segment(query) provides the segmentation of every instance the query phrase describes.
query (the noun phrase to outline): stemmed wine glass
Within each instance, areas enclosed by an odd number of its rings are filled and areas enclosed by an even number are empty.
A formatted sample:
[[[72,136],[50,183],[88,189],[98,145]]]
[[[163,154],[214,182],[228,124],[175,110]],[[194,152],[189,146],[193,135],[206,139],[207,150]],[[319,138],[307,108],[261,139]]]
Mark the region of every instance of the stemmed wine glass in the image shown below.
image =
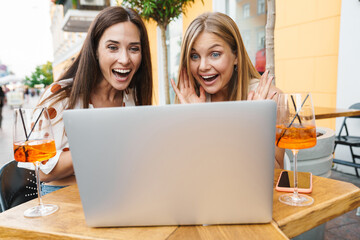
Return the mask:
[[[293,94],[279,94],[278,103],[276,127],[276,146],[283,148],[289,149],[293,152],[294,176],[294,193],[284,194],[279,197],[279,201],[292,206],[304,206],[311,205],[314,201],[312,197],[302,194],[298,194],[297,163],[297,155],[300,149],[304,149],[314,147],[316,144],[316,128],[315,124],[314,111],[311,94],[309,93],[297,93]]]
[[[43,204],[41,197],[39,173],[39,167],[40,163],[49,159],[56,155],[56,151],[55,140],[54,140],[50,118],[48,111],[46,107],[36,107],[38,108],[24,109],[19,108],[14,110],[14,133],[13,137],[14,157],[16,161],[34,163],[35,169],[38,198],[39,204],[36,206],[26,210],[23,216],[30,217],[37,217],[49,215],[58,210],[58,206],[50,204]]]

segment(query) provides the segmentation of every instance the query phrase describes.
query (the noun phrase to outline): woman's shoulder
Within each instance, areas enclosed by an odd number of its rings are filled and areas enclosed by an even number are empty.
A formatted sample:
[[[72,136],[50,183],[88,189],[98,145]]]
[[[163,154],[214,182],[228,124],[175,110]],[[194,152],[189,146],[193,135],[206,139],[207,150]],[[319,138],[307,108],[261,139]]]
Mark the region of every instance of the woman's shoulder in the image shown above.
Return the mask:
[[[259,79],[255,78],[251,79],[250,79],[248,87],[248,91],[250,92],[251,91],[255,91],[260,81]]]
[[[56,93],[63,88],[69,85],[73,82],[73,79],[71,77],[70,79],[66,79],[58,81],[56,81],[51,84],[45,89],[44,93],[44,97],[47,97],[51,95]]]
[[[40,99],[40,102],[44,102],[42,103],[48,102],[48,104],[52,105],[54,100],[55,102],[56,97],[55,97],[58,92],[63,88],[67,86],[72,83],[73,79],[66,79],[64,80],[56,81],[49,85],[45,90]]]
[[[254,78],[249,81],[249,92],[251,91],[255,91],[260,81],[259,79],[255,78]],[[276,92],[278,93],[276,94],[282,93],[281,89],[277,88],[275,85],[271,84],[270,87],[269,93],[272,94]]]
[[[67,79],[64,79],[53,82],[49,87],[51,91],[52,92],[54,93],[60,90],[60,89],[70,85],[71,83],[72,85],[73,79],[71,78]]]
[[[255,85],[256,84],[257,85],[260,81],[260,79],[255,78],[251,78],[253,79],[250,79],[249,83],[250,87],[251,85]]]

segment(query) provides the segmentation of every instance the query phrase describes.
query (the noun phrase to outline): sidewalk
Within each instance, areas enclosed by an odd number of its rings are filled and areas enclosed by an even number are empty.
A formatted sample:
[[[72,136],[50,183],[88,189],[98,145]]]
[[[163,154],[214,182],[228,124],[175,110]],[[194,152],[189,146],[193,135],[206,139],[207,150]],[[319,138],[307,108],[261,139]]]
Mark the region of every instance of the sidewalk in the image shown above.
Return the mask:
[[[13,110],[10,106],[6,105],[3,108],[3,113],[2,128],[0,128],[0,167],[1,167],[6,163],[12,160],[13,160],[13,155],[12,151],[13,151],[12,141],[13,133],[12,134],[13,128]],[[24,108],[29,107],[34,107],[37,103],[40,97],[36,96],[35,97],[31,97],[29,98],[29,102],[25,103],[22,107]]]

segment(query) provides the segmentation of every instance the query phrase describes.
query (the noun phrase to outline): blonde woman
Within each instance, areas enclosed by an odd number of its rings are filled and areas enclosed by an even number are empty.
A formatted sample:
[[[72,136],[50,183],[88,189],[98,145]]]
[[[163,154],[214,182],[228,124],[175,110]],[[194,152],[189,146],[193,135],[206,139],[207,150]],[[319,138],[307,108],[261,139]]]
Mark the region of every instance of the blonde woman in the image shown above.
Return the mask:
[[[256,71],[247,54],[239,31],[236,24],[229,16],[216,12],[211,13],[204,13],[191,22],[186,32],[182,43],[179,73],[179,81],[177,87],[173,80],[170,80],[176,94],[176,102],[185,103],[248,100],[272,99],[276,100],[277,94],[281,91],[271,84],[273,78],[268,78],[268,72],[265,72],[262,76]],[[275,166],[279,168],[283,167],[283,162],[284,150],[276,147]]]

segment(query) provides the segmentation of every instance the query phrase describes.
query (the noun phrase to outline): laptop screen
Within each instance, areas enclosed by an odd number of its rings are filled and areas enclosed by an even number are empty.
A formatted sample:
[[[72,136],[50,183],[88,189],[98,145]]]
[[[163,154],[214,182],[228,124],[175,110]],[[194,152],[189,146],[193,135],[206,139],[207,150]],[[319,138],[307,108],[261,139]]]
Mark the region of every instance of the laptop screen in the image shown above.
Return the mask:
[[[65,126],[69,141],[76,176],[87,224],[91,226],[133,226],[156,225],[262,223],[271,221],[274,165],[276,105],[274,101],[240,101],[232,102],[178,105],[70,110],[64,112]]]

